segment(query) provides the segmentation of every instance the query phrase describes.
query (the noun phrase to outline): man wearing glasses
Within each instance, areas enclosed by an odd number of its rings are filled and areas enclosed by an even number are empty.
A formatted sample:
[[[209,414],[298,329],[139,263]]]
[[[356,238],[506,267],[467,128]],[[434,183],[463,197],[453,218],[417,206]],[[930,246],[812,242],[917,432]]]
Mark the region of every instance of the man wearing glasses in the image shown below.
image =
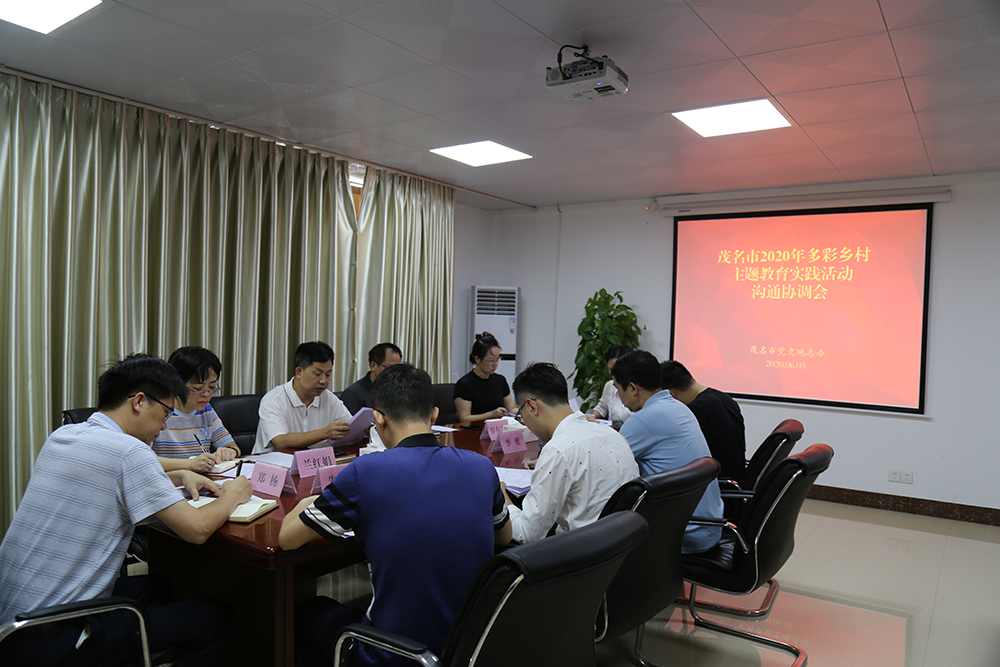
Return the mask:
[[[385,369],[402,361],[400,348],[392,343],[384,342],[372,347],[368,354],[369,371],[366,375],[345,389],[341,398],[342,401],[352,415],[357,413],[362,407],[371,407],[371,390],[376,377]]]
[[[219,377],[222,371],[222,365],[217,355],[203,347],[187,346],[176,349],[167,360],[178,372],[188,388],[188,399],[182,403],[176,401],[173,413],[168,417],[165,429],[159,433],[153,443],[153,448],[165,470],[189,469],[201,473],[210,472],[216,463],[233,459],[242,453],[209,403],[210,399],[219,388]]]
[[[187,399],[188,390],[172,366],[155,356],[135,353],[107,369],[98,380],[98,410],[85,423],[65,425],[50,434],[37,458],[31,479],[0,549],[0,625],[12,620],[16,615],[49,606],[117,595],[132,597],[145,609],[149,622],[150,648],[176,647],[183,650],[187,667],[222,665],[225,661],[232,611],[224,602],[194,599],[170,604],[169,581],[152,576],[122,577],[117,576],[135,526],[156,516],[184,541],[202,544],[226,521],[235,506],[250,499],[250,482],[242,476],[219,485],[188,470],[165,472],[149,447],[177,402]],[[104,665],[111,656],[126,656],[138,646],[135,615],[119,610],[27,636],[12,638],[0,644],[0,665]],[[190,505],[176,486],[184,486],[197,499],[200,490],[220,494],[216,501],[198,509]]]
[[[544,538],[554,526],[557,533],[567,531],[596,521],[608,499],[623,484],[639,475],[638,467],[626,440],[612,428],[589,421],[583,413],[573,411],[568,402],[567,381],[557,366],[550,363],[533,363],[519,374],[513,383],[513,391],[519,404],[517,418],[546,443],[537,460],[531,480],[531,488],[518,510],[504,490],[511,518],[513,540],[524,543]]]

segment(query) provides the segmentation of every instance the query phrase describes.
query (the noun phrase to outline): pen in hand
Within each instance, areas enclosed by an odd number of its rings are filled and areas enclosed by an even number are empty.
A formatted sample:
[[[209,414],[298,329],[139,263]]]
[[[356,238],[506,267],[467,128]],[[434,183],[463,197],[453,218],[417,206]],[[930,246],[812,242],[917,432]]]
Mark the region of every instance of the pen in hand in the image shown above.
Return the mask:
[[[243,460],[240,460],[237,465],[236,471],[236,475],[234,476],[238,477],[242,474],[241,473],[242,466],[244,462]]]

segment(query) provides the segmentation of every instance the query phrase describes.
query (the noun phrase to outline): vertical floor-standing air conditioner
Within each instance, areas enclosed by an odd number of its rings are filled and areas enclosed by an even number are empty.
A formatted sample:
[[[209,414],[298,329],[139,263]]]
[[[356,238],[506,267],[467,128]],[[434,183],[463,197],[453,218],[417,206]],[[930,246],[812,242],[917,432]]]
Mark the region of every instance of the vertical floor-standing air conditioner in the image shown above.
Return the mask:
[[[470,349],[476,333],[487,331],[493,334],[501,346],[503,359],[496,370],[507,379],[508,383],[512,383],[517,373],[517,338],[519,287],[489,286],[473,285],[471,292],[471,333],[469,345]]]

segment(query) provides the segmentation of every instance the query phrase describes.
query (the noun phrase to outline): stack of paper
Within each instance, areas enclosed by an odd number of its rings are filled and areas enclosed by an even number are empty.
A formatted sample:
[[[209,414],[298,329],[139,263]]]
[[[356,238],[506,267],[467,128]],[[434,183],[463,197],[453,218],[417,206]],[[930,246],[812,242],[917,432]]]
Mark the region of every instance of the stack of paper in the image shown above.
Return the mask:
[[[530,490],[532,470],[504,468],[496,468],[500,480],[506,484],[507,491],[516,496],[523,496]]]

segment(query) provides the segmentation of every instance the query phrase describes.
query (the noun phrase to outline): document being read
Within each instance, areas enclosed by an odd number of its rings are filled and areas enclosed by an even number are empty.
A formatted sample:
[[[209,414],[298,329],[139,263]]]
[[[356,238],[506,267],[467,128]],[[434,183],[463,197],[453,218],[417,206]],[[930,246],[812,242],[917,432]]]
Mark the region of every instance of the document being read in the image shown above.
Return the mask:
[[[496,467],[496,469],[500,480],[506,484],[507,490],[517,496],[523,496],[530,490],[532,470]]]
[[[356,443],[362,439],[366,430],[371,427],[374,422],[374,412],[372,408],[366,407],[362,407],[357,413],[353,415],[348,423],[350,428],[349,433],[344,437],[340,439],[323,441],[310,446],[310,449],[332,446],[337,447]]]

